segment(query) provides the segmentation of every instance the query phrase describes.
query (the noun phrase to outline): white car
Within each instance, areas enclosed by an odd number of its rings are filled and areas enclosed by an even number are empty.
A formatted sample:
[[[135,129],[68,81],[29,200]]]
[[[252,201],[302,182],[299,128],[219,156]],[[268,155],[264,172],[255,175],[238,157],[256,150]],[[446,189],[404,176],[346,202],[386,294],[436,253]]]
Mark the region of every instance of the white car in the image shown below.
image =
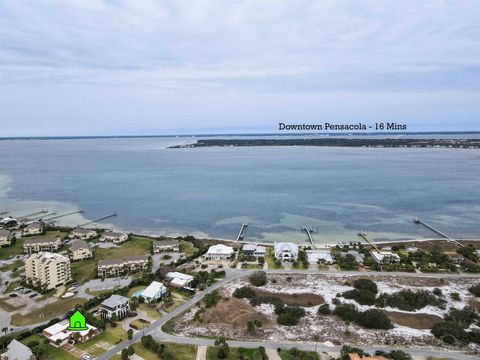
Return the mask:
[[[93,360],[93,357],[89,355],[84,355],[82,358],[82,360]]]

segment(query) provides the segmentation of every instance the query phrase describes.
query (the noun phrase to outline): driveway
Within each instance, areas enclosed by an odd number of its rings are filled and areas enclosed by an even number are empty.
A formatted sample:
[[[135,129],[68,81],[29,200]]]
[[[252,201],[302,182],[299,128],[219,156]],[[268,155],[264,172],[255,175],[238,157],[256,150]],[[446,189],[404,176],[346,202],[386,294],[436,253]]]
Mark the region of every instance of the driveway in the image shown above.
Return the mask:
[[[91,280],[82,285],[79,285],[76,289],[78,292],[78,297],[89,299],[93,297],[93,296],[86,293],[86,290],[94,291],[111,290],[117,287],[121,287],[129,285],[132,279],[129,275],[127,278],[105,278],[103,283],[101,279],[97,279]]]

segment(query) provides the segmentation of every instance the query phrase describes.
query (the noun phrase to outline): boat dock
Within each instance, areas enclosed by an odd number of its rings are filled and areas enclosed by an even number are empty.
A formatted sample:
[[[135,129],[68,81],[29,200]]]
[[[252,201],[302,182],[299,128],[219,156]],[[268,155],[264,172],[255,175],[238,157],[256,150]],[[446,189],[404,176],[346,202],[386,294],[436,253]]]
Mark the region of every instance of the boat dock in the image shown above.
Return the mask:
[[[413,219],[414,223],[423,225],[424,226],[435,233],[446,239],[447,241],[456,243],[458,245],[464,247],[464,245],[459,242],[446,234],[437,229],[432,226],[417,218]]]
[[[311,227],[309,228],[306,226],[305,225],[302,229],[302,231],[305,231],[307,233],[308,239],[311,245],[314,246],[313,239],[311,234],[313,231]]]
[[[32,217],[35,216],[39,215],[41,216],[50,212],[44,208],[43,210],[29,214],[22,216],[21,216],[16,219],[20,221],[23,220],[27,220]]]
[[[83,227],[87,225],[101,221],[111,217],[113,217],[117,215],[117,213],[113,213],[111,214],[97,218],[82,224],[81,224],[76,227]]]
[[[365,230],[361,232],[360,231],[357,235],[362,238],[362,239],[373,247],[376,251],[380,252],[380,251],[374,242],[367,238]]]
[[[237,242],[241,240],[244,240],[244,234],[246,230],[247,226],[248,228],[248,223],[243,223],[241,226],[241,228],[238,235],[236,240]]]
[[[78,213],[82,213],[84,211],[82,210],[76,210],[71,212],[57,215],[53,216],[51,216],[55,214],[47,215],[48,218],[45,218],[42,220],[49,221],[63,217]]]

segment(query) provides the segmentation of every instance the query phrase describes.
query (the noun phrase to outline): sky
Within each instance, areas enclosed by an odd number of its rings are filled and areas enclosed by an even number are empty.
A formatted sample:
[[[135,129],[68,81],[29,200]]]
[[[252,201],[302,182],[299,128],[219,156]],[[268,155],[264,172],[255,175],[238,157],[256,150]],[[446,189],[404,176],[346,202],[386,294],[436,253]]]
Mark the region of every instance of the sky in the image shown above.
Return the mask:
[[[56,1],[0,0],[0,136],[135,135],[276,132],[280,121],[289,124],[315,124],[327,122],[339,124],[394,122],[408,125],[408,131],[433,131],[480,130],[480,0],[433,1],[384,0],[372,1],[306,1],[300,0],[226,1],[92,1],[88,0]]]

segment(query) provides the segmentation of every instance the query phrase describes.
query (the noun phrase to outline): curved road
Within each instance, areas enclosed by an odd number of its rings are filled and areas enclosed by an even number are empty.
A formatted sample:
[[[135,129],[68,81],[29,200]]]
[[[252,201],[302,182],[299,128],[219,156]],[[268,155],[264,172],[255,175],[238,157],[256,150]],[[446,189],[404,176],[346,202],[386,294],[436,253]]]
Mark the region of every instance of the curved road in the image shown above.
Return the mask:
[[[156,340],[185,344],[210,346],[214,345],[214,339],[187,337],[173,335],[165,333],[162,329],[163,325],[173,318],[189,308],[199,301],[207,294],[229,282],[234,280],[251,274],[254,270],[245,270],[227,269],[225,278],[199,293],[175,309],[158,320],[154,321],[150,326],[143,331],[139,331],[134,334],[131,340],[126,340],[118,344],[99,357],[98,360],[107,360],[128,346],[140,341],[141,337],[148,334],[152,335]],[[369,272],[343,271],[333,272],[314,270],[266,270],[267,273],[290,274],[319,274],[342,275],[380,275],[439,278],[452,278],[463,277],[480,278],[480,274],[462,275],[464,274],[433,274],[413,273],[391,272],[387,273],[377,272]],[[332,351],[340,352],[341,346],[328,347],[322,343],[301,342],[279,343],[271,341],[228,341],[228,344],[233,347],[256,348],[262,346],[269,349],[276,349],[278,348],[287,349],[295,347],[301,350],[314,350],[331,352]],[[479,360],[480,356],[467,354],[457,351],[451,351],[447,350],[443,351],[420,348],[407,348],[383,346],[375,347],[358,345],[354,345],[372,353],[377,350],[405,350],[414,356],[449,358],[457,360]]]

